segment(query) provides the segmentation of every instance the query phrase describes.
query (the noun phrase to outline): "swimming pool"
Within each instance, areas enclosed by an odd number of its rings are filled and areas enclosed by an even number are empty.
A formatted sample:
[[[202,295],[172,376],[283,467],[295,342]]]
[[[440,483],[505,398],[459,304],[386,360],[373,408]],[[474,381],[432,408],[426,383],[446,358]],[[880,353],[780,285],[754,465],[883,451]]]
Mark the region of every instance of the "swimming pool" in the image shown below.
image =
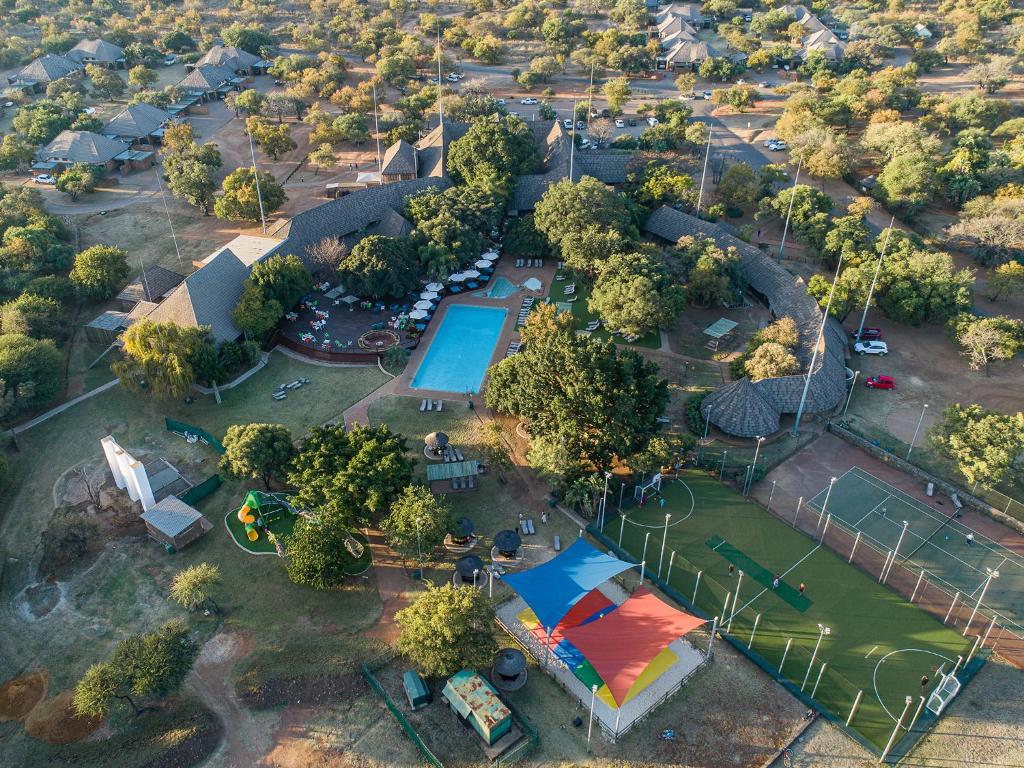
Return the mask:
[[[497,277],[487,290],[478,292],[473,295],[488,298],[503,299],[515,293],[519,287],[504,277]]]
[[[450,306],[427,351],[412,381],[411,388],[459,393],[478,392],[484,378],[507,315],[507,309],[483,307],[456,304]]]

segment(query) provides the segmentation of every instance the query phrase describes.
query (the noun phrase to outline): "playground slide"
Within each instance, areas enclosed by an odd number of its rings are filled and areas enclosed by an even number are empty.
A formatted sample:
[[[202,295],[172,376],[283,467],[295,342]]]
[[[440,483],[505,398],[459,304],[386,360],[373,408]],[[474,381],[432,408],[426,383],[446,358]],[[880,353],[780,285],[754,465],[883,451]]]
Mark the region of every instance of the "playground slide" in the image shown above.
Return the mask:
[[[259,534],[254,525],[246,522],[245,527],[246,534],[249,541],[255,541],[259,538]]]

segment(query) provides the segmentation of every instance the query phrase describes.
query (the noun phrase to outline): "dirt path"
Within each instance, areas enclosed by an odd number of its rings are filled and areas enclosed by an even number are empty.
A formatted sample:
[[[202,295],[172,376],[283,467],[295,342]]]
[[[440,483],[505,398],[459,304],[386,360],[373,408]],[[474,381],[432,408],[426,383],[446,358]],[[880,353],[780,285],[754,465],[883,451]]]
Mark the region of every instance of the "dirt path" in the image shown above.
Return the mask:
[[[378,592],[382,602],[382,613],[376,625],[368,630],[366,634],[392,644],[398,637],[398,628],[394,620],[395,614],[409,603],[412,583],[406,574],[405,566],[400,556],[386,544],[382,533],[375,529],[365,529],[372,554]]]
[[[262,750],[255,748],[251,736],[257,727],[247,709],[242,706],[236,697],[230,674],[234,662],[251,650],[252,642],[248,636],[233,632],[219,632],[204,645],[186,681],[188,686],[208,708],[220,718],[223,726],[223,741],[208,761],[207,765],[221,765],[227,768],[251,768],[261,763]]]

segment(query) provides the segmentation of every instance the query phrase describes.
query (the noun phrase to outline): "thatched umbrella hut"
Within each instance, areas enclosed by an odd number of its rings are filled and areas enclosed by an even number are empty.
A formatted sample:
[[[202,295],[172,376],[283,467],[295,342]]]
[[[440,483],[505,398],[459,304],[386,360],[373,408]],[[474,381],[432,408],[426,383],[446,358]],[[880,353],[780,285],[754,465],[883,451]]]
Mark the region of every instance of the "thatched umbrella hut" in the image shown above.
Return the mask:
[[[492,668],[491,681],[499,688],[506,691],[517,691],[525,685],[527,678],[527,663],[525,655],[519,650],[514,648],[505,648],[498,651],[498,656]]]
[[[426,436],[424,440],[426,446],[433,454],[438,455],[442,453],[449,443],[449,438],[444,432],[433,432]]]
[[[520,535],[512,530],[504,530],[497,533],[494,537],[494,546],[501,555],[507,558],[515,558],[518,551],[522,543]]]

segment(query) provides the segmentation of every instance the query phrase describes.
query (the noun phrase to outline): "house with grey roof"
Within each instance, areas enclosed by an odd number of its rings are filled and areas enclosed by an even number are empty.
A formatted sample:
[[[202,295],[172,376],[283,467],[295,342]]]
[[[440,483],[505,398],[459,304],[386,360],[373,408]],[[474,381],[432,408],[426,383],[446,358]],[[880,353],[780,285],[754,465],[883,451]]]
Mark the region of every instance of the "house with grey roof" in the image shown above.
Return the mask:
[[[204,101],[218,100],[223,99],[231,90],[242,90],[245,78],[237,75],[230,67],[208,64],[197,66],[175,85],[187,94],[200,97]]]
[[[815,53],[819,54],[829,61],[839,61],[845,53],[846,44],[841,41],[828,29],[822,29],[802,39],[802,48],[798,54],[799,59],[806,61],[808,57]]]
[[[657,60],[659,69],[676,70],[695,70],[707,59],[724,57],[723,53],[714,48],[705,41],[697,40],[683,40],[676,42],[666,51],[658,56]]]
[[[16,87],[25,87],[35,92],[43,92],[47,84],[65,77],[76,77],[81,75],[84,70],[84,65],[78,61],[67,56],[52,54],[47,54],[34,60],[20,70],[15,74],[8,77],[8,83]]]
[[[710,25],[710,19],[704,16],[700,9],[700,5],[693,3],[673,3],[655,14],[655,24],[660,25],[668,18],[680,18],[692,28],[697,30]]]
[[[131,104],[109,121],[104,127],[104,135],[130,143],[147,143],[151,146],[155,146],[162,137],[164,128],[171,119],[170,114],[159,108],[143,102]]]
[[[157,541],[172,550],[179,550],[212,529],[212,524],[197,510],[176,496],[170,494],[152,506],[141,514],[149,535]]]
[[[130,148],[124,143],[105,136],[87,131],[64,130],[48,144],[37,152],[37,159],[52,164],[58,169],[78,163],[84,163],[105,168],[110,171],[116,170],[123,155]]]
[[[229,248],[224,248],[212,259],[202,267],[189,275],[150,313],[149,318],[155,322],[171,322],[184,327],[209,326],[211,335],[216,342],[233,341],[242,334],[233,321],[233,312],[242,293],[244,280],[248,277],[250,269]]]
[[[807,294],[803,279],[792,275],[761,250],[729,234],[721,227],[704,221],[664,205],[652,213],[645,224],[645,231],[672,244],[685,236],[710,238],[722,249],[734,249],[741,259],[741,267],[751,293],[766,304],[775,318],[792,317],[801,333],[797,354],[805,370],[802,374],[765,379],[753,383],[748,376],[720,387],[704,399],[701,406],[703,416],[727,434],[745,437],[765,436],[779,430],[782,416],[797,413],[806,383],[807,395],[804,412],[810,414],[830,411],[841,403],[846,393],[846,364],[847,342],[842,327],[833,319],[827,319],[822,330],[823,313],[815,299]]]
[[[417,178],[417,156],[416,149],[405,140],[401,139],[387,149],[381,163],[381,178],[383,183],[389,183]]]
[[[123,48],[100,38],[86,40],[80,40],[66,55],[84,65],[93,64],[110,69],[120,69],[126,67],[126,58]]]
[[[175,288],[185,279],[182,275],[158,265],[145,270],[116,295],[116,300],[120,309],[128,313],[140,302],[160,303]]]
[[[227,68],[238,75],[251,76],[263,74],[272,66],[271,62],[238,47],[219,44],[213,46],[194,64],[186,65],[186,71],[207,65]]]

